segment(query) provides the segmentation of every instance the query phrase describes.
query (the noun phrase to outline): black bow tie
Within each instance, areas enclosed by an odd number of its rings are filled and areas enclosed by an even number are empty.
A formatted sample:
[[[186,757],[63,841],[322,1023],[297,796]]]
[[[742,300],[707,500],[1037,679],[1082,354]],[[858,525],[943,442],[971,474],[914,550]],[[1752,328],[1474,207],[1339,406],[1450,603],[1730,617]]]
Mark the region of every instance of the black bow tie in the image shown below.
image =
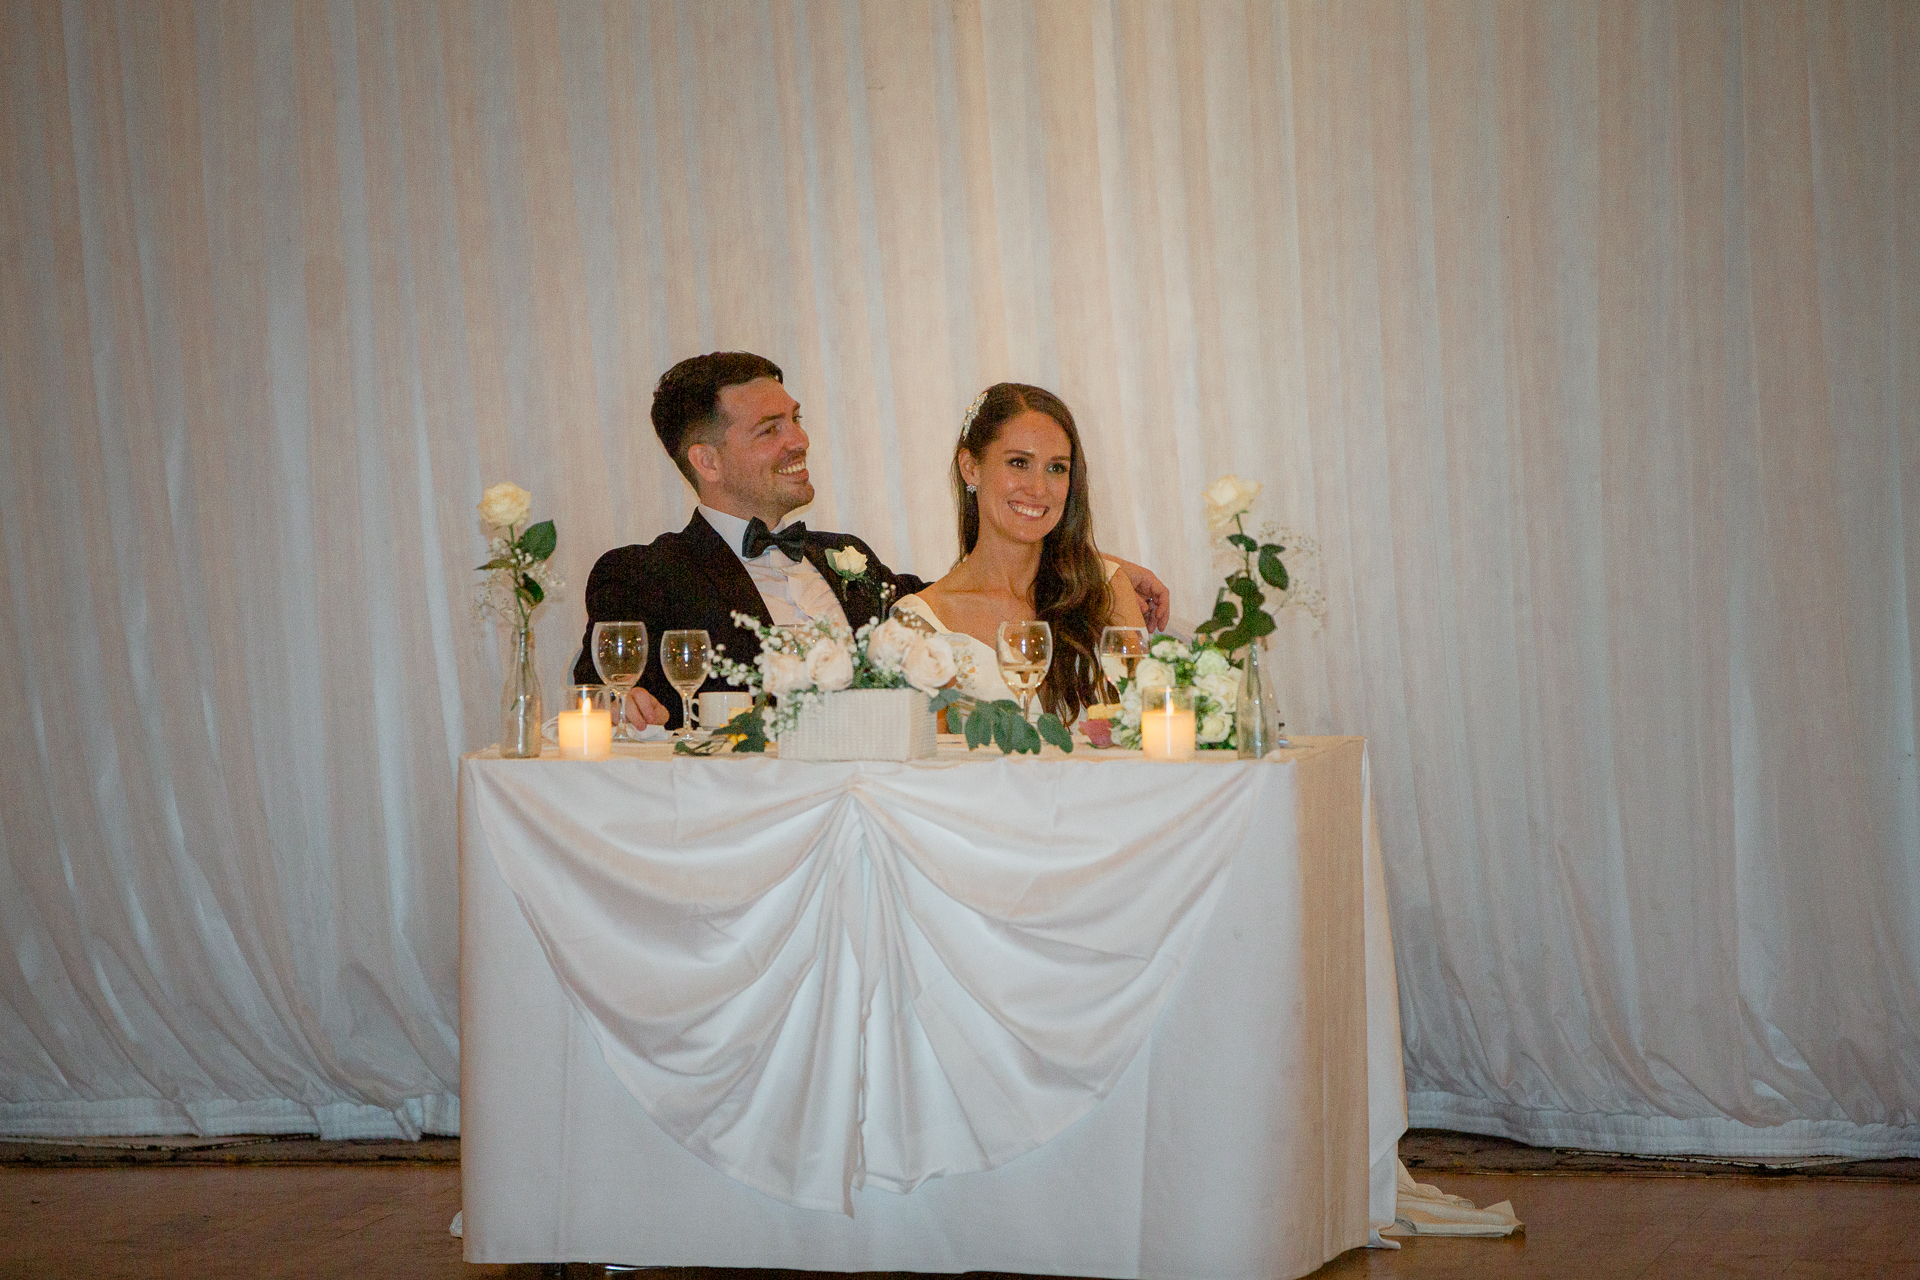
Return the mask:
[[[744,558],[750,560],[759,557],[770,547],[777,547],[795,561],[804,559],[808,543],[806,525],[802,520],[773,533],[760,517],[752,517],[747,525],[742,552]]]

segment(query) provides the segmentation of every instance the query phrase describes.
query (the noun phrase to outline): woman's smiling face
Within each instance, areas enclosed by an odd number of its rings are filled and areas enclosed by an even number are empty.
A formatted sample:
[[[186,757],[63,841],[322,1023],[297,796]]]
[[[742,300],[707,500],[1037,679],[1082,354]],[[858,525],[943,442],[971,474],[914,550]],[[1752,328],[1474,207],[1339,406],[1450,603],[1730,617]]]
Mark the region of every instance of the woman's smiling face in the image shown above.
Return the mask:
[[[990,528],[1009,541],[1026,544],[1040,542],[1058,524],[1066,508],[1070,487],[1072,460],[1071,443],[1065,430],[1049,416],[1029,409],[1006,421],[978,458],[963,449],[958,460],[964,481],[975,486],[983,537]]]

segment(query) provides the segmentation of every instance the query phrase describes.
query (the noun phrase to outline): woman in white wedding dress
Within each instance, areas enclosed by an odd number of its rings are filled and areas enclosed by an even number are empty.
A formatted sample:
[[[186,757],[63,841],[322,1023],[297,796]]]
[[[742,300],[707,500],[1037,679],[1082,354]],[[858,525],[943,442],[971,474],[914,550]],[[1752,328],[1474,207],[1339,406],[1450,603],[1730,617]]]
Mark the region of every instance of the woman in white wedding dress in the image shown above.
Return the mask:
[[[1060,398],[1038,387],[1001,382],[986,390],[968,411],[951,467],[962,554],[950,572],[923,592],[903,598],[895,608],[916,615],[951,637],[971,661],[973,672],[962,681],[962,691],[983,700],[1017,699],[999,672],[996,642],[1000,622],[1033,620],[1049,622],[1053,636],[1053,660],[1039,691],[1038,705],[1070,723],[1099,698],[1098,641],[1106,625],[1144,626],[1137,597],[1127,586],[1119,562],[1101,556],[1094,544],[1086,463],[1072,415]]]

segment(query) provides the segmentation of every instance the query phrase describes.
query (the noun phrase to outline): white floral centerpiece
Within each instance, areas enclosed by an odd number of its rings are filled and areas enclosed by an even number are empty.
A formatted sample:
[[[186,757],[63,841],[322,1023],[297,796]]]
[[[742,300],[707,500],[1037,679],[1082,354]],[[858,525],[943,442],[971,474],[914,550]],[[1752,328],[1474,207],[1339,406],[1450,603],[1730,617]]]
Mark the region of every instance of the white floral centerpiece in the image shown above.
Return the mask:
[[[1318,590],[1294,583],[1284,558],[1286,552],[1302,559],[1318,552],[1312,539],[1269,523],[1250,533],[1246,521],[1263,485],[1228,474],[1211,483],[1204,492],[1208,531],[1231,566],[1218,592],[1212,616],[1198,627],[1191,643],[1167,632],[1151,637],[1148,656],[1138,663],[1131,678],[1122,678],[1118,669],[1107,672],[1120,692],[1119,715],[1111,723],[1112,740],[1120,746],[1139,748],[1142,692],[1149,689],[1171,687],[1193,690],[1197,746],[1204,749],[1242,749],[1242,754],[1264,754],[1271,734],[1263,731],[1244,741],[1240,718],[1256,716],[1271,730],[1267,695],[1259,672],[1259,650],[1276,627],[1274,613],[1296,607],[1317,618],[1325,612],[1325,599]]]
[[[729,683],[755,693],[755,706],[722,729],[740,751],[762,750],[767,739],[778,740],[783,759],[912,759],[932,756],[935,747],[934,712],[952,703],[959,695],[948,687],[960,670],[952,645],[943,636],[926,634],[894,618],[862,625],[857,632],[827,620],[799,626],[769,626],[746,614],[734,613],[734,621],[757,636],[761,649],[751,666],[720,655],[714,667]]]
[[[1118,746],[1140,749],[1142,690],[1171,687],[1193,690],[1196,742],[1201,749],[1235,747],[1235,713],[1242,670],[1219,647],[1205,642],[1190,643],[1168,633],[1157,633],[1150,639],[1148,656],[1140,660],[1131,678],[1117,677],[1115,681],[1120,691],[1119,715],[1112,728],[1112,739]]]

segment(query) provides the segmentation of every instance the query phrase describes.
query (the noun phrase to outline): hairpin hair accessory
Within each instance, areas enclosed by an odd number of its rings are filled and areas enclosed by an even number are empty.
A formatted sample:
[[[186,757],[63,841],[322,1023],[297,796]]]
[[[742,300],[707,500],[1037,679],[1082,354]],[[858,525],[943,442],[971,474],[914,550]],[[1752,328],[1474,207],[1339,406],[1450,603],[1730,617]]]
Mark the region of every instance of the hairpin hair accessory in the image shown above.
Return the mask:
[[[967,436],[992,387],[982,392],[976,397],[968,408],[963,418],[961,436],[962,440]]]

